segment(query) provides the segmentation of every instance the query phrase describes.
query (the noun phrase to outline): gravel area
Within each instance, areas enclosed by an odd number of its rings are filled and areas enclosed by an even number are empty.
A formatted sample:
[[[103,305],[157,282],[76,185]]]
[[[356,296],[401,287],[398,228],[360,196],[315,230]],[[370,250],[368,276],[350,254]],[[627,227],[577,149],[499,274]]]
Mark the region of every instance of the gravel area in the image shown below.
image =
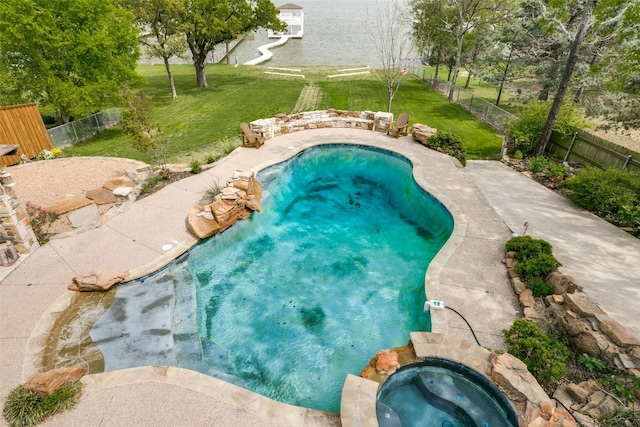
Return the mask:
[[[33,204],[44,207],[49,207],[55,202],[71,195],[83,195],[88,191],[100,188],[104,182],[114,177],[124,175],[126,170],[134,170],[144,165],[144,163],[127,159],[96,157],[73,157],[34,162],[12,166],[6,169],[11,172],[16,183],[15,190],[21,203],[31,202]]]

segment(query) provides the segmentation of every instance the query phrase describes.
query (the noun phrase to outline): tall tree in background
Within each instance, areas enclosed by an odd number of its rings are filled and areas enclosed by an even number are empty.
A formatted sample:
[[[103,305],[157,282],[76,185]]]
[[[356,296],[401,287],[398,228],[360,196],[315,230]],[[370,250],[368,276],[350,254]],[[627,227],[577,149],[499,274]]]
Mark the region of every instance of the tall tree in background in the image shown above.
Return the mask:
[[[120,5],[134,13],[136,23],[139,25],[141,31],[140,42],[145,46],[147,56],[156,57],[163,60],[169,81],[170,92],[173,99],[178,98],[171,69],[169,59],[175,56],[180,57],[186,50],[186,43],[184,34],[180,27],[180,17],[184,9],[184,4],[182,0],[119,0]]]
[[[410,77],[409,66],[409,55],[411,51],[411,37],[407,33],[410,28],[409,23],[402,18],[402,8],[394,1],[387,4],[387,10],[378,10],[376,14],[376,25],[375,32],[371,34],[373,45],[376,50],[378,58],[382,66],[383,77],[386,84],[388,100],[387,107],[387,111],[390,112],[394,98],[402,84]]]
[[[589,32],[593,31],[593,38],[613,32],[612,27],[618,28],[622,22],[631,2],[616,0],[601,0],[602,9],[596,10],[599,0],[586,0],[580,10],[578,25],[575,34],[571,40],[571,46],[552,106],[543,129],[536,148],[536,155],[542,155],[545,151],[553,130],[556,119],[565,96],[583,44]],[[567,35],[571,33],[563,24],[556,14],[544,7],[542,19]],[[559,15],[562,16],[562,10]]]
[[[434,81],[438,80],[440,66],[455,55],[454,42],[451,34],[443,30],[443,24],[453,18],[441,16],[446,13],[454,13],[455,11],[445,8],[443,3],[438,1],[411,0],[411,14],[413,18],[413,36],[417,48],[421,54],[424,61],[435,67],[434,77]]]
[[[49,0],[1,0],[0,5],[0,66],[13,82],[11,98],[46,106],[54,110],[64,122],[68,122],[72,115],[85,115],[105,107],[117,100],[121,84],[126,83],[134,84],[138,79],[135,73],[136,62],[139,55],[136,29],[133,25],[133,17],[131,13],[115,7],[111,0],[59,0],[54,2]]]
[[[196,72],[197,87],[207,87],[205,64],[207,56],[218,44],[228,42],[243,34],[262,28],[267,28],[280,31],[286,29],[286,25],[279,20],[277,16],[279,12],[270,0],[183,0],[185,6],[181,18],[182,26],[190,52],[191,51]]]
[[[480,27],[488,24],[491,20],[493,14],[497,9],[497,3],[492,0],[416,0],[413,4],[414,14],[416,9],[421,9],[428,10],[431,15],[429,20],[437,25],[439,31],[450,34],[455,42],[456,51],[448,99],[452,101],[462,61],[462,49],[465,37],[471,31],[478,31]]]

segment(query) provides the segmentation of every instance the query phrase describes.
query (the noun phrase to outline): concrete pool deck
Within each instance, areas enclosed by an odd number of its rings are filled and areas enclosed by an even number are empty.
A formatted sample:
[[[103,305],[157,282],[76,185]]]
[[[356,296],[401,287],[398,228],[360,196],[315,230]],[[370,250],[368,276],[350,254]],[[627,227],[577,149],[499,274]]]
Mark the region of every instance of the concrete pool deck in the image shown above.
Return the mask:
[[[148,197],[132,204],[128,210],[95,229],[63,239],[54,239],[23,260],[2,282],[0,289],[0,393],[3,398],[16,386],[24,382],[32,367],[25,360],[25,348],[34,331],[42,331],[52,304],[68,297],[67,287],[72,278],[88,270],[125,270],[140,271],[155,268],[195,241],[185,230],[186,213],[201,197],[205,189],[216,181],[225,182],[236,169],[255,170],[290,157],[300,148],[321,143],[343,142],[372,145],[397,151],[418,162],[419,178],[433,194],[455,209],[464,220],[459,245],[439,259],[434,271],[441,271],[432,281],[433,294],[464,315],[472,326],[481,345],[494,349],[503,348],[501,330],[507,328],[519,314],[519,308],[502,263],[504,242],[515,232],[521,234],[525,220],[529,223],[528,234],[552,242],[555,256],[565,265],[560,270],[574,276],[588,294],[608,313],[639,337],[640,327],[634,302],[640,295],[640,241],[598,218],[575,207],[569,202],[499,162],[473,161],[461,169],[452,158],[425,148],[408,137],[394,139],[382,134],[355,129],[321,129],[287,134],[270,140],[260,149],[239,148],[206,172],[175,183]],[[43,425],[202,425],[213,426],[337,425],[338,419],[291,406],[287,408],[219,384],[204,386],[200,375],[175,368],[135,368],[130,370],[94,375],[84,381],[87,385],[77,408],[53,418]],[[472,341],[473,337],[463,320],[447,309],[445,327],[450,334]],[[362,355],[363,368],[373,355]]]

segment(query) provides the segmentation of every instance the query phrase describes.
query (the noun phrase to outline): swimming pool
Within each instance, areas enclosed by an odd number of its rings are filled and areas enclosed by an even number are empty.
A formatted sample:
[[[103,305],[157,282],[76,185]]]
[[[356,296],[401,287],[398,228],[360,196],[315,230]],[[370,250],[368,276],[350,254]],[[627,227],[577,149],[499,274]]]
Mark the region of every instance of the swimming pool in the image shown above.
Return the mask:
[[[381,427],[417,427],[421,426],[464,427],[474,426],[483,427],[518,427],[517,418],[507,399],[496,387],[480,374],[461,364],[449,360],[436,358],[427,358],[422,362],[404,366],[386,380],[378,392],[376,408],[378,422]]]
[[[423,313],[425,272],[430,262],[452,232],[453,220],[446,208],[414,183],[411,164],[405,159],[385,151],[357,146],[336,144],[309,148],[291,159],[260,172],[258,178],[264,185],[262,212],[201,243],[167,269],[141,282],[120,287],[109,311],[94,326],[90,335],[105,357],[105,371],[149,364],[173,365],[196,370],[236,383],[281,402],[338,413],[341,388],[347,373],[357,373],[379,349],[407,344],[410,331],[430,329],[428,314]],[[129,319],[128,325],[114,326],[118,319]]]

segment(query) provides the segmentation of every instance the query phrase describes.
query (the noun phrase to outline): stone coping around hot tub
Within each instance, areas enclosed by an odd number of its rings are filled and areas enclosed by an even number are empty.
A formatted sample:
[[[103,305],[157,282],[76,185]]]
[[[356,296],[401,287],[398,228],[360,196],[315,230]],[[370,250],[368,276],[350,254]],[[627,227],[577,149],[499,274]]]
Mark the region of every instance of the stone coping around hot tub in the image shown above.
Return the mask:
[[[176,367],[158,366],[145,366],[85,376],[81,380],[85,386],[96,388],[106,388],[130,384],[138,384],[148,382],[162,382],[185,388],[229,404],[270,420],[275,420],[291,426],[325,427],[331,425],[338,425],[338,415],[331,413],[290,405],[273,400],[251,391],[201,373]]]
[[[568,427],[577,425],[570,414],[556,404],[546,393],[521,361],[508,353],[499,355],[468,341],[451,335],[422,332],[411,332],[411,343],[418,359],[433,358],[445,359],[462,364],[479,373],[498,388],[505,396],[516,413],[520,426],[552,426],[557,421]],[[377,427],[376,405],[377,393],[381,384],[372,380],[350,375],[344,383],[341,402],[341,427]]]

